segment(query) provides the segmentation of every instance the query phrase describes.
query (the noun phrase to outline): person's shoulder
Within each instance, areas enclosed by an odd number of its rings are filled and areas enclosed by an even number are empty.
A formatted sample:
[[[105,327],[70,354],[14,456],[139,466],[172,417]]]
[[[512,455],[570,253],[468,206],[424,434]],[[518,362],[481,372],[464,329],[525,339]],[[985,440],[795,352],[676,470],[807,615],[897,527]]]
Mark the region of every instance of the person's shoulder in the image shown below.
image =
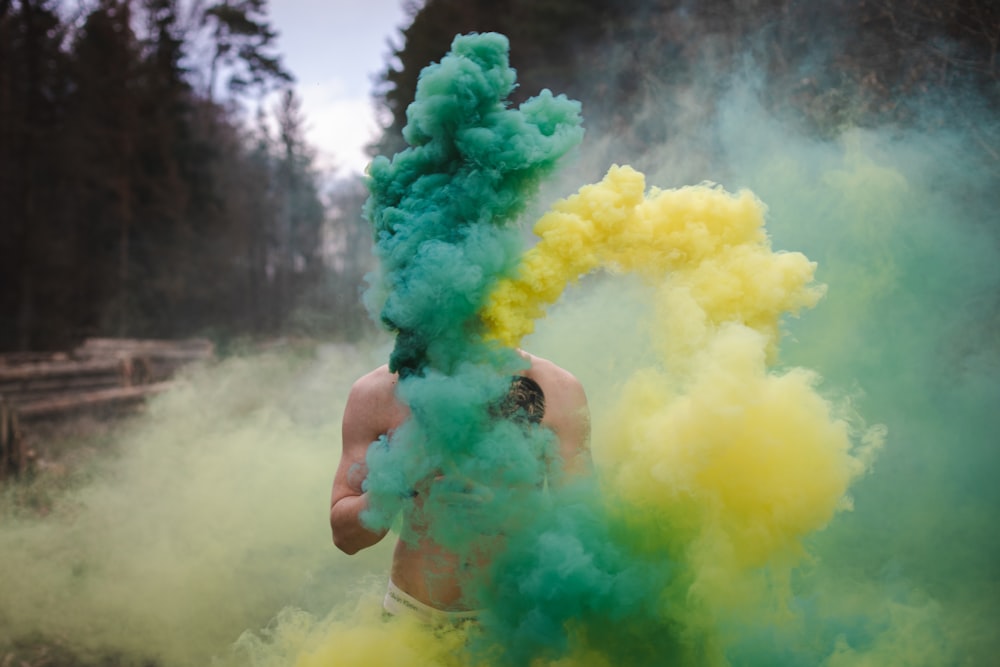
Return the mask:
[[[388,388],[393,389],[398,380],[398,376],[390,371],[387,364],[383,364],[356,379],[352,387],[352,391],[356,390],[361,392],[380,391]]]
[[[372,407],[396,402],[395,391],[399,376],[389,370],[388,365],[383,365],[366,373],[354,381],[349,394],[349,401]]]
[[[547,359],[526,353],[522,353],[530,363],[529,374],[541,387],[545,400],[545,410],[542,423],[554,431],[560,442],[560,450],[566,470],[578,471],[587,468],[583,454],[589,449],[590,417],[586,393],[581,382],[568,370]]]
[[[542,386],[546,393],[557,392],[570,392],[575,393],[582,390],[582,386],[579,380],[568,370],[545,358],[522,351],[520,352],[530,363],[529,375]]]
[[[530,364],[530,371],[533,375],[567,381],[577,381],[571,372],[551,361],[545,358],[522,350],[520,353]]]
[[[387,365],[383,365],[359,377],[353,384],[349,393],[344,414],[344,424],[357,425],[365,431],[375,431],[383,433],[396,427],[406,416],[407,410],[397,399],[395,392],[399,377],[389,370]]]

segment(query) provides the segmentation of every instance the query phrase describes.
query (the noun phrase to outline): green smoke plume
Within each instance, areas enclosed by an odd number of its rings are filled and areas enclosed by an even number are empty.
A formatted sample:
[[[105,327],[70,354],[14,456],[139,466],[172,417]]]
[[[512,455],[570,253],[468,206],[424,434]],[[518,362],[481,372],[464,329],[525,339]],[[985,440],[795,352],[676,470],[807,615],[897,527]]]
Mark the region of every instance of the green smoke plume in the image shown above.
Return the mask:
[[[546,90],[513,110],[507,101],[517,78],[508,63],[508,40],[500,34],[457,36],[448,56],[423,70],[403,134],[410,147],[390,159],[378,157],[370,165],[366,214],[373,224],[380,274],[369,298],[381,322],[397,336],[389,368],[404,375],[421,372],[428,365],[449,374],[458,362],[471,360],[476,331],[474,316],[494,281],[509,272],[522,251],[521,235],[511,224],[560,157],[581,141],[580,104]]]
[[[515,72],[508,65],[508,41],[502,34],[456,36],[449,54],[423,71],[403,136],[411,146],[390,159],[376,157],[369,170],[370,197],[365,210],[373,225],[380,273],[368,297],[379,307],[379,319],[397,337],[388,367],[402,376],[398,393],[411,410],[412,418],[395,433],[391,444],[385,437],[369,450],[366,489],[372,504],[363,519],[374,526],[388,526],[421,481],[441,472],[492,487],[490,503],[470,522],[494,524],[482,529],[497,532],[510,518],[504,516],[511,485],[530,485],[542,475],[538,466],[551,446],[551,438],[538,428],[526,429],[489,418],[489,407],[507,391],[510,377],[522,363],[512,350],[495,349],[481,340],[477,314],[494,282],[510,272],[522,252],[522,236],[515,223],[541,181],[583,136],[578,103],[545,91],[513,110],[506,101],[515,84]],[[467,548],[464,522],[438,521],[437,541],[456,550]],[[432,496],[425,510],[443,512]]]

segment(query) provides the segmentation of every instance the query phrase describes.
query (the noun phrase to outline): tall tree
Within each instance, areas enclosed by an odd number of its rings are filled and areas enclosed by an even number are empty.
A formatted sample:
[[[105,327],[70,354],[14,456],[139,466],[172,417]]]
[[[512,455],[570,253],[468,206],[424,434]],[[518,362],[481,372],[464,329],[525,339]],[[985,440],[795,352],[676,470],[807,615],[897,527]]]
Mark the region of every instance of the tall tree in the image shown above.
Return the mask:
[[[184,31],[179,22],[177,0],[142,0],[141,9],[146,23],[140,40],[141,58],[136,65],[134,96],[138,117],[143,120],[137,129],[135,153],[134,192],[136,217],[143,223],[135,228],[131,256],[135,280],[131,291],[134,296],[131,327],[136,334],[172,335],[185,326],[187,304],[198,299],[189,293],[198,280],[195,275],[197,242],[196,225],[205,202],[196,200],[200,192],[211,187],[203,168],[204,156],[193,128],[194,93],[186,79],[182,62],[185,57]]]
[[[77,214],[75,229],[79,266],[87,268],[79,277],[79,289],[91,299],[104,304],[105,311],[92,313],[82,324],[87,331],[111,331],[122,336],[129,331],[132,238],[134,222],[134,184],[138,121],[135,94],[136,65],[139,60],[138,46],[131,25],[132,13],[131,2],[103,0],[88,16],[72,48],[75,87],[69,106],[71,141],[74,159],[75,199]]]
[[[59,222],[65,219],[61,189],[65,180],[65,147],[62,143],[65,99],[67,88],[67,60],[62,48],[66,32],[59,20],[54,1],[46,0],[22,0],[16,7],[9,2],[0,3],[0,217],[5,221],[0,246],[0,346],[25,350],[46,343],[46,331],[64,321],[46,321],[46,304],[60,308],[67,305],[53,283],[53,265],[67,262],[68,247],[59,234]]]
[[[267,19],[267,0],[222,0],[205,7],[202,16],[202,24],[210,30],[212,41],[212,54],[209,68],[207,93],[208,99],[214,99],[219,77],[225,72],[227,79],[226,86],[229,91],[235,93],[255,90],[262,93],[274,86],[291,82],[293,78],[283,65],[279,55],[274,51],[277,33]]]

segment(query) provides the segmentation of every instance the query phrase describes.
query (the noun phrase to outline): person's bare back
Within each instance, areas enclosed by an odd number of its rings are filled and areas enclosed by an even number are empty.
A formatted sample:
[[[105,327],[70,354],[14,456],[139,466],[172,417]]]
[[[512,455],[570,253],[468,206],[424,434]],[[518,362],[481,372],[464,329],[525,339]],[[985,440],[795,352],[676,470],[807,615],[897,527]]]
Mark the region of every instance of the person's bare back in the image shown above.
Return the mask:
[[[353,554],[380,541],[388,531],[374,531],[362,524],[361,515],[368,505],[368,497],[362,486],[367,474],[366,458],[369,446],[383,436],[389,436],[408,419],[410,411],[396,396],[398,377],[383,365],[358,379],[352,387],[345,409],[342,427],[343,447],[331,494],[330,521],[334,544],[345,553]],[[432,527],[423,522],[428,520],[420,510],[421,498],[416,493],[413,502],[404,512],[402,534],[395,547],[390,577],[391,585],[420,603],[444,611],[459,611],[469,609],[464,589],[466,583],[480,571],[490,548],[473,550],[462,556],[448,551],[428,537]],[[556,436],[560,461],[553,467],[566,474],[580,473],[589,467],[589,416],[584,389],[572,374],[544,359],[521,352],[530,365],[518,374],[536,384],[544,400],[544,411],[539,422]]]

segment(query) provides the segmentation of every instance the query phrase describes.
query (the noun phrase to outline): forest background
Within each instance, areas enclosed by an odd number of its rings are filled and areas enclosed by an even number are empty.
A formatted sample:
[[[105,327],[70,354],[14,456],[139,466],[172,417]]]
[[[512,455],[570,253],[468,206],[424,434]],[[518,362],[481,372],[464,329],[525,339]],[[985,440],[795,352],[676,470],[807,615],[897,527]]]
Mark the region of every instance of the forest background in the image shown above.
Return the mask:
[[[360,211],[367,193],[361,177],[333,180],[316,168],[315,149],[307,143],[293,73],[285,68],[265,0],[81,0],[0,0],[0,351],[64,349],[89,336],[160,337],[208,336],[221,345],[246,337],[298,334],[352,340],[371,330],[358,296],[372,264],[369,231]],[[969,91],[994,116],[1000,100],[1000,10],[992,0],[708,0],[425,0],[406,3],[409,20],[372,91],[385,128],[371,152],[389,154],[403,148],[401,132],[421,67],[442,57],[456,33],[495,30],[510,36],[512,64],[519,73],[515,104],[545,87],[582,101],[589,135],[606,138],[607,161],[624,160],[646,169],[675,126],[663,119],[683,115],[685,105],[707,110],[725,82],[704,72],[735,71],[750,56],[764,106],[818,137],[832,137],[845,127],[951,123],[975,135],[984,167],[1000,175],[1000,149],[993,125],[978,124],[984,110],[961,103]],[[934,101],[938,116],[924,114],[925,101]]]

